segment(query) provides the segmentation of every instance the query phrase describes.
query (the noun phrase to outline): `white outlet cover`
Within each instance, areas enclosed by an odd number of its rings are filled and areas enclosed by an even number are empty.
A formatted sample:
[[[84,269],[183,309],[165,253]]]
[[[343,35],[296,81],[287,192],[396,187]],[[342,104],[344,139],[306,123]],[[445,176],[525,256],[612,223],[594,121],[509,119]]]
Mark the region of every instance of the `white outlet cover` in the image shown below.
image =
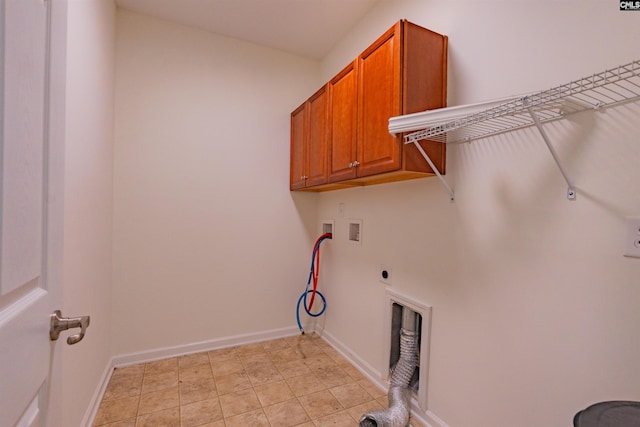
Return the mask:
[[[631,257],[635,257],[640,258],[640,217],[627,217],[626,220],[627,220],[625,238],[625,243],[624,256]]]

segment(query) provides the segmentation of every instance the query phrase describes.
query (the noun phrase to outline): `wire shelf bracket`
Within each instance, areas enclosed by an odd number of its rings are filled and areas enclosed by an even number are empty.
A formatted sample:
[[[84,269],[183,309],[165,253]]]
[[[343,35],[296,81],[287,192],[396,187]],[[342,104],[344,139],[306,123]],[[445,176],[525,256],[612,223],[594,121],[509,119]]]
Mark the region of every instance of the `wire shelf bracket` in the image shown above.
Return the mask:
[[[517,96],[475,104],[438,109],[389,118],[389,132],[393,134],[405,133],[404,144],[413,143],[434,171],[449,193],[453,202],[455,192],[433,165],[427,154],[420,148],[419,141],[427,140],[450,144],[467,143],[480,139],[533,126],[537,128],[568,185],[567,198],[572,201],[576,196],[575,188],[562,165],[544,129],[543,124],[559,120],[580,112],[614,106],[629,102],[640,100],[640,59],[551,89],[522,96]]]
[[[572,183],[561,163],[559,157],[545,131],[540,120],[536,115],[532,108],[528,106],[529,102],[527,98],[523,98],[523,102],[529,112],[536,127],[541,135],[551,154],[553,158],[561,172],[568,186],[567,193],[567,198],[570,200],[574,200],[576,196],[576,192]]]
[[[449,193],[451,202],[455,201],[455,195],[454,191],[441,174],[436,167],[430,158],[419,143],[417,139],[410,142],[412,142],[429,165]]]

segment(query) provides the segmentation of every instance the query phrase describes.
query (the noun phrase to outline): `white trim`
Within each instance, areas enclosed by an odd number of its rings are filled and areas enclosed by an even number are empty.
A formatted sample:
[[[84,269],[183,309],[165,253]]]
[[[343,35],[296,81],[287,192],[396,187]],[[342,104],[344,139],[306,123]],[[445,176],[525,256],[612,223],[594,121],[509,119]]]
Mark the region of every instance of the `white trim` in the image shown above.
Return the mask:
[[[93,426],[99,407],[113,372],[113,357],[106,366],[96,389],[94,392],[81,423],[81,427],[89,427]]]
[[[391,329],[392,305],[396,303],[408,308],[422,316],[421,340],[420,363],[420,374],[418,391],[417,396],[417,402],[422,411],[427,411],[428,407],[428,384],[431,322],[431,307],[419,301],[388,286],[384,289],[388,300],[385,309],[385,314],[384,337],[391,337]],[[389,339],[385,339],[382,355],[381,368],[382,372],[389,369],[391,345]]]
[[[419,419],[422,423],[424,423],[427,427],[431,426],[432,427],[450,427],[444,421],[437,416],[431,411],[427,410],[425,414],[425,418],[421,420]]]
[[[299,334],[298,327],[288,327],[255,333],[237,335],[229,337],[210,340],[196,343],[167,347],[115,356],[113,359],[113,367],[119,367],[146,362],[188,354],[235,346],[248,344],[280,338]]]

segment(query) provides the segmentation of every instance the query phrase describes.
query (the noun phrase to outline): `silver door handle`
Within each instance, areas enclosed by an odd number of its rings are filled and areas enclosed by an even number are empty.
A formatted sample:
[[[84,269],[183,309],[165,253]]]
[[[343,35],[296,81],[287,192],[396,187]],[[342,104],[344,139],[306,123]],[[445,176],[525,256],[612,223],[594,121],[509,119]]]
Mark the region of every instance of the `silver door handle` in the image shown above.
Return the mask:
[[[61,332],[73,328],[81,328],[80,332],[72,335],[67,338],[67,343],[70,345],[76,344],[83,339],[86,331],[90,323],[90,316],[85,316],[70,318],[65,318],[61,317],[61,310],[56,310],[51,314],[50,329],[50,338],[53,342],[58,339]]]

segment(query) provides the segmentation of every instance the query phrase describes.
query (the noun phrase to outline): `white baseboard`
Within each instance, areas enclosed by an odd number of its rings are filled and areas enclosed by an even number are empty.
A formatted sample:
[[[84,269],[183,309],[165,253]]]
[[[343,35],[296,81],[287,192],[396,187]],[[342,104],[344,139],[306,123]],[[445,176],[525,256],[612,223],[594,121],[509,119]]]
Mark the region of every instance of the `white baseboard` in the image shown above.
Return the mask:
[[[113,372],[113,357],[108,363],[104,370],[99,383],[90,401],[87,411],[86,411],[81,423],[81,427],[92,427],[107,386]]]
[[[188,354],[234,346],[243,345],[295,335],[299,333],[298,327],[288,327],[255,333],[244,334],[223,338],[194,343],[137,352],[116,356],[113,359],[113,367],[119,367],[141,363]]]
[[[432,411],[428,410],[427,410],[425,414],[425,416],[424,420],[420,420],[427,426],[438,427],[450,427],[445,422],[435,415]]]

